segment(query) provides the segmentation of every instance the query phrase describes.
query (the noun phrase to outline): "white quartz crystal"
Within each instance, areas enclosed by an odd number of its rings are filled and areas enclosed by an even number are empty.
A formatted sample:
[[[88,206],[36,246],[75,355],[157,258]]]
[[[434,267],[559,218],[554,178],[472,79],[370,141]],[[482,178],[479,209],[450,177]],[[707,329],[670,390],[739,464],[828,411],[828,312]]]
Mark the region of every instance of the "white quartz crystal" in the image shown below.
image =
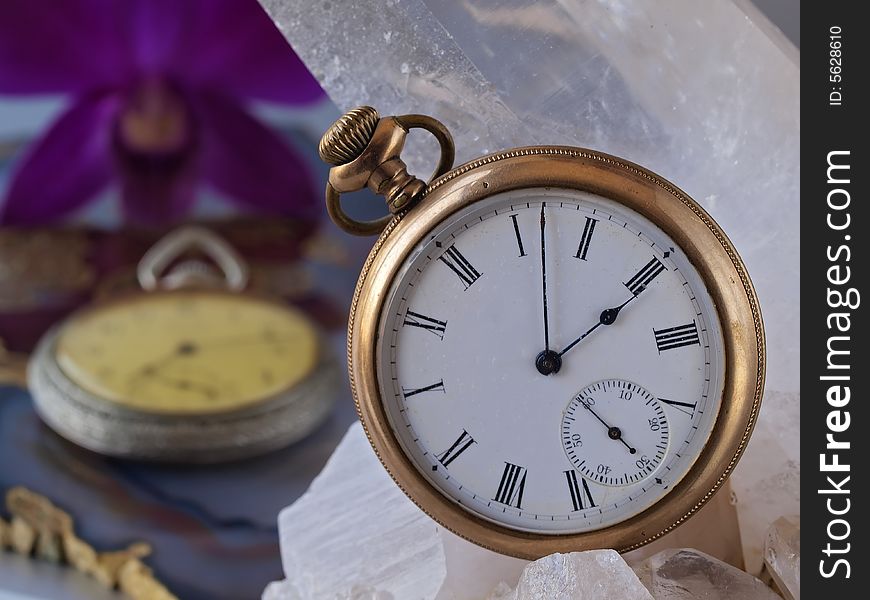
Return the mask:
[[[514,595],[514,591],[509,585],[504,582],[500,582],[490,593],[486,598],[486,600],[511,600]]]
[[[338,600],[397,600],[390,592],[379,591],[369,586],[354,585],[351,589],[340,592],[332,596],[331,599]],[[283,581],[279,582],[272,582],[266,588],[262,597],[263,600],[303,600],[310,596],[303,596],[295,585],[289,581]],[[328,595],[324,598],[330,598]]]
[[[528,561],[501,555],[473,544],[445,529],[439,528],[445,553],[447,566],[447,576],[436,600],[482,600],[501,582],[516,583]]]
[[[641,581],[652,594],[655,600],[781,600],[779,596],[761,581],[747,573],[710,556],[693,549],[673,549],[660,552],[635,567],[635,571]]]
[[[360,423],[351,426],[324,469],[304,495],[279,515],[280,542],[286,580],[270,584],[263,593],[263,600],[401,600],[405,598],[447,600],[482,600],[501,580],[516,583],[527,561],[501,555],[477,546],[440,527],[407,498],[389,477],[373,452]]]
[[[289,581],[276,581],[268,584],[263,593],[262,600],[301,600],[301,596],[293,583]]]
[[[794,516],[780,517],[773,523],[768,532],[764,552],[764,559],[767,570],[778,588],[787,600],[800,600],[800,518]]]
[[[566,554],[553,554],[530,563],[523,571],[516,588],[511,591],[504,583],[497,586],[489,596],[490,600],[609,600],[617,598],[621,600],[652,600],[652,596],[618,553],[612,550],[593,550]]]
[[[800,513],[800,457],[799,452],[800,394],[769,391],[765,394],[763,414],[768,417],[759,421],[736,473],[730,480],[735,497],[746,571],[757,574],[761,571],[764,536],[770,525],[781,516]]]
[[[446,575],[445,556],[437,525],[411,502],[391,480],[373,453],[360,424],[353,424],[323,470],[305,494],[292,505],[282,511],[279,517],[280,545],[286,581],[269,585],[263,596],[269,600],[370,600],[435,599]]]

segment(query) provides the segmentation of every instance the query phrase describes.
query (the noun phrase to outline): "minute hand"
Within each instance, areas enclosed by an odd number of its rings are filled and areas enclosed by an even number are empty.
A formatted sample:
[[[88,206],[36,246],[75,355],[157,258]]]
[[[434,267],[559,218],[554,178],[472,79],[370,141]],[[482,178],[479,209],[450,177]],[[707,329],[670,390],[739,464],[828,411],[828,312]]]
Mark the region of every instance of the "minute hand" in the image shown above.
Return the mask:
[[[560,357],[564,355],[581,341],[602,325],[612,325],[616,320],[620,311],[633,300],[638,297],[638,294],[634,294],[621,304],[615,307],[606,309],[601,312],[598,322],[564,348],[559,354]]]

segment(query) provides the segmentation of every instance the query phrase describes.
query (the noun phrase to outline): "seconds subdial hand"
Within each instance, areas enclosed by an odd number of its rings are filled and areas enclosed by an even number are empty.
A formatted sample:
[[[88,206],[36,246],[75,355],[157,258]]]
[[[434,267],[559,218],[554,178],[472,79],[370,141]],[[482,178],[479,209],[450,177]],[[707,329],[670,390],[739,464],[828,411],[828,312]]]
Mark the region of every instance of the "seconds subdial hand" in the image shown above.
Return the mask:
[[[599,421],[608,429],[608,437],[613,440],[621,442],[628,449],[630,454],[635,454],[637,450],[629,444],[626,441],[623,437],[621,429],[618,427],[611,426],[598,415],[587,401],[580,399],[580,403]]]

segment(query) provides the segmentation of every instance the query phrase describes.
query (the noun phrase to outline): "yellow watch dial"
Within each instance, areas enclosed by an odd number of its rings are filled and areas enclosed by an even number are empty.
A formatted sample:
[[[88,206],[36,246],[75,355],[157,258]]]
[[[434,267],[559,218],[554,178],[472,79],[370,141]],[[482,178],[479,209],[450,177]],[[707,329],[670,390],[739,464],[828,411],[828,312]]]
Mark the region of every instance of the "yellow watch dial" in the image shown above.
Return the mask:
[[[238,409],[268,398],[297,384],[311,372],[318,360],[318,338],[312,322],[297,310],[251,296],[209,291],[187,291],[145,294],[92,309],[73,318],[59,335],[56,350],[57,363],[71,380],[93,395],[141,411],[175,414],[201,414]]]

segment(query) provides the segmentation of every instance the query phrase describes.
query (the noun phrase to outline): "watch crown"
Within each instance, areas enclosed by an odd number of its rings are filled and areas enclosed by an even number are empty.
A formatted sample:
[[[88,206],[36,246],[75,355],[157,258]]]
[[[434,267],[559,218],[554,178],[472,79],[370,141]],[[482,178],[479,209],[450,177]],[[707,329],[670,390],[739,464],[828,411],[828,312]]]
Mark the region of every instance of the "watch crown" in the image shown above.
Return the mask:
[[[333,165],[344,165],[354,160],[362,154],[372,137],[380,118],[376,109],[368,106],[361,106],[351,110],[337,120],[332,125],[321,138],[318,149],[320,157],[323,161]]]

